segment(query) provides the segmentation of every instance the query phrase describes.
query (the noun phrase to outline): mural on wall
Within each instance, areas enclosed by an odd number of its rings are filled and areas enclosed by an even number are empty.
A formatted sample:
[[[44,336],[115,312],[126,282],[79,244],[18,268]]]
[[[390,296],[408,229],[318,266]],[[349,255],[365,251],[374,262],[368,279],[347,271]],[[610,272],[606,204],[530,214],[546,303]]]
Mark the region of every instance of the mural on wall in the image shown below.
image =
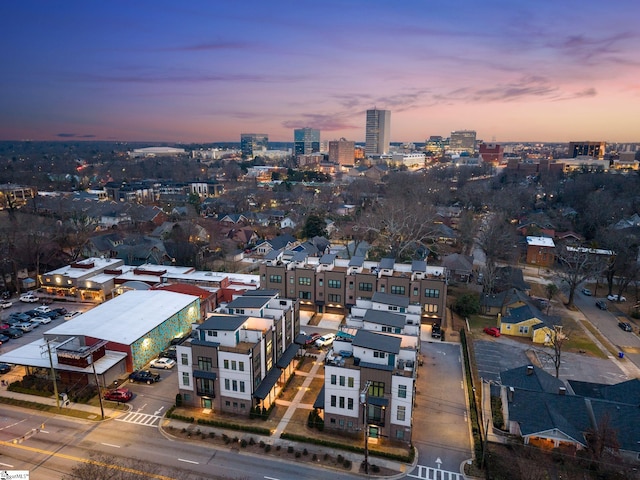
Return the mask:
[[[137,340],[131,345],[132,365],[134,370],[140,369],[167,347],[172,339],[185,334],[191,331],[191,325],[197,322],[200,310],[200,303],[199,298],[166,320],[142,337]]]

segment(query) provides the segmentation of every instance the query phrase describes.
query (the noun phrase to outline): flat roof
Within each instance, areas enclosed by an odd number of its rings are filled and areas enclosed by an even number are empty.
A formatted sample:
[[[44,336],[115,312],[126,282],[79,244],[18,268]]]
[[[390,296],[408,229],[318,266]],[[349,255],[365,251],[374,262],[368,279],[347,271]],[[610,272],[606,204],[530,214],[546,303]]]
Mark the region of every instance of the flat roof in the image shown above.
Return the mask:
[[[405,307],[405,308],[409,306],[409,298],[399,295],[391,294],[380,292],[375,292],[372,297],[372,302],[401,307]]]
[[[250,316],[240,315],[232,315],[216,313],[210,316],[201,324],[196,328],[199,330],[209,330],[232,331],[239,329],[247,320]]]
[[[103,269],[116,268],[115,265],[122,265],[122,259],[93,258],[89,258],[75,263],[78,265],[88,265],[93,264],[93,267],[89,268],[78,268],[68,265],[44,274],[45,276],[58,275],[62,275],[69,278],[76,278],[83,277],[101,272]]]
[[[395,327],[401,328],[406,325],[406,320],[405,316],[398,314],[393,313],[380,310],[372,310],[370,309],[365,312],[364,317],[364,321],[372,323]]]
[[[356,334],[352,342],[354,346],[360,347],[397,354],[399,353],[401,344],[401,339],[393,336],[382,334],[360,329]]]
[[[532,236],[527,236],[526,239],[528,245],[533,246],[547,247],[551,248],[555,247],[555,245],[552,238],[548,237]]]
[[[89,336],[122,344],[129,345],[145,335],[170,317],[196,301],[199,297],[163,290],[132,290],[125,293],[49,330],[46,334],[49,338],[59,335],[64,336]]]
[[[228,303],[227,308],[230,309],[235,309],[239,308],[242,309],[246,308],[255,309],[263,308],[268,305],[271,297],[261,296],[240,296]]]

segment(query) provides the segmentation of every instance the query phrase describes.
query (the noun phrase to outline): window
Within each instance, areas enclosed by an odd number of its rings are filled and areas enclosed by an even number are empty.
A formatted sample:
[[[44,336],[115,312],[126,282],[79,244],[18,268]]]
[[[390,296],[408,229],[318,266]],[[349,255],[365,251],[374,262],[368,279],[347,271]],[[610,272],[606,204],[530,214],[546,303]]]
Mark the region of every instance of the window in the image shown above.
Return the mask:
[[[405,286],[392,285],[390,294],[405,295]]]
[[[440,290],[438,289],[425,289],[425,297],[432,298],[439,298],[439,294]]]
[[[231,363],[231,368],[232,370],[236,370],[237,368],[237,362],[234,360],[232,360]]]
[[[238,366],[239,364],[239,371],[244,371],[244,363],[243,361],[239,361]]]
[[[374,358],[386,358],[386,353],[384,352],[374,351],[373,354]]]
[[[339,378],[339,382],[340,386],[345,386],[345,376],[340,376]]]
[[[434,304],[425,304],[425,312],[430,313],[437,313],[438,311],[438,305]]]
[[[184,365],[188,365],[188,354],[184,353],[182,353],[181,356],[181,364]]]
[[[353,410],[354,408],[354,402],[353,398],[348,398],[347,401],[347,409],[349,410]]]
[[[348,377],[348,387],[353,388],[354,386],[354,377]]]
[[[330,279],[329,281],[328,279],[328,287],[331,288],[341,288],[341,280]]]
[[[368,393],[370,396],[377,397],[382,397],[384,396],[385,386],[384,382],[374,381],[372,381],[369,387]]]
[[[419,295],[419,291],[418,287],[414,287],[413,290],[413,296],[417,296]]]
[[[298,279],[298,283],[299,285],[303,285],[310,286],[311,284],[311,278],[309,277],[299,277]]]
[[[388,310],[391,311],[398,311],[398,306],[388,306]]]
[[[328,301],[331,302],[336,303],[340,303],[341,301],[341,295],[337,294],[328,294]]]
[[[407,394],[407,386],[405,385],[399,385],[398,388],[398,398],[406,398]]]
[[[229,401],[225,401],[225,406],[229,407],[231,404],[231,402]]]
[[[225,379],[224,383],[225,385],[225,390],[230,390],[230,381],[229,379]]]
[[[378,290],[382,293],[385,293],[386,286],[384,285],[380,285],[380,290]]]
[[[400,429],[396,430],[396,439],[401,440],[405,439],[404,438],[404,430]]]
[[[232,380],[232,390],[234,391],[238,391],[238,381],[236,380]]]
[[[332,385],[336,385],[337,383],[337,376],[334,374],[332,374],[330,378],[331,383]]]
[[[344,419],[339,419],[339,425],[342,429],[344,427],[345,423]]]
[[[183,382],[182,382],[184,386],[189,386],[190,384],[189,372],[183,372],[182,377]]]
[[[311,298],[311,292],[300,291],[298,295],[299,298],[303,300],[310,300]]]
[[[364,291],[371,291],[373,290],[373,286],[372,283],[359,282],[359,290]]]
[[[348,421],[347,423],[347,427],[350,429],[353,428],[353,421]]]
[[[331,406],[334,407],[335,407],[337,402],[337,397],[335,395],[331,395],[331,400],[330,398]]]
[[[244,381],[240,381],[240,392],[244,393],[245,391],[245,383]]]
[[[270,275],[269,280],[269,282],[274,283],[282,283],[282,276],[280,275]]]
[[[207,331],[207,336],[210,336],[217,337],[217,331],[209,331],[211,330]]]
[[[345,397],[341,396],[340,398],[339,396],[339,408],[344,409],[345,407]]]
[[[529,330],[529,327],[527,326],[520,326],[519,329],[519,333],[523,334],[527,334]]]
[[[227,359],[225,359],[223,363],[224,367],[224,369],[229,369],[229,360]]]
[[[406,413],[406,407],[404,406],[398,406],[397,409],[397,420],[400,421],[405,421]]]
[[[323,285],[323,279],[321,278],[319,279],[318,280],[318,284],[321,288]]]
[[[204,371],[212,371],[212,359],[208,357],[198,357],[198,369]]]

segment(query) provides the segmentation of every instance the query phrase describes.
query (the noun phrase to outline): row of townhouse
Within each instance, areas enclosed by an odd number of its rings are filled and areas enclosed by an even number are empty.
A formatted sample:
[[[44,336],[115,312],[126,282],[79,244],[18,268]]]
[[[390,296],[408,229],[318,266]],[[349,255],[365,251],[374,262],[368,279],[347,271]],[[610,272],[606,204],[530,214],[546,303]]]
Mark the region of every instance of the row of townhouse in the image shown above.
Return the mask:
[[[379,262],[365,261],[363,257],[354,257],[350,259],[340,259],[334,254],[324,254],[321,258],[309,256],[304,251],[282,250],[269,252],[261,263],[259,271],[261,288],[278,290],[283,297],[300,300],[301,308],[319,313],[345,313],[361,299],[371,299],[376,292],[385,293],[406,298],[405,306],[398,305],[397,309],[406,308],[410,305],[419,305],[423,319],[441,323],[445,313],[447,289],[445,267],[427,265],[426,261],[414,261],[410,264],[399,264],[390,258],[384,258]]]
[[[324,387],[314,406],[324,411],[325,429],[340,431],[348,435],[361,435],[364,429],[370,439],[387,438],[397,442],[411,443],[413,406],[415,398],[415,380],[420,348],[420,311],[396,313],[403,309],[406,302],[404,297],[375,292],[371,300],[360,300],[356,307],[352,308],[344,329],[338,335],[326,359]]]
[[[280,298],[278,292],[271,290],[254,290],[237,297],[213,313],[201,324],[196,326],[192,337],[177,347],[178,384],[184,405],[249,416],[252,408],[270,408],[281,389],[295,370],[294,359],[300,347],[293,342],[299,332],[299,309],[296,301]]]

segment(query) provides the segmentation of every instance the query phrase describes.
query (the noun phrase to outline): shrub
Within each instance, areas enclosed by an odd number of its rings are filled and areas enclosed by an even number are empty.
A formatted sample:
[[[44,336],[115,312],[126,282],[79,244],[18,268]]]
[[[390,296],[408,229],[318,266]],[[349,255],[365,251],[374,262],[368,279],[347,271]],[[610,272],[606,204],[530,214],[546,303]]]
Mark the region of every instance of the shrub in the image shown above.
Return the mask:
[[[344,468],[349,469],[351,468],[352,464],[351,460],[347,459],[346,458],[343,462],[343,464]]]
[[[318,459],[317,454],[314,453],[312,457],[313,462],[314,461],[317,461]]]
[[[281,450],[281,446],[279,445],[276,446],[276,451],[280,451]]]
[[[247,444],[247,441],[244,439],[242,439],[240,443],[240,445],[242,448],[246,448]]]
[[[287,452],[291,454],[292,453],[294,452],[294,448],[293,446],[289,446],[287,449]]]
[[[342,463],[344,459],[344,458],[340,453],[337,457],[337,461],[338,463]]]
[[[308,450],[305,448],[304,447],[303,454],[303,455],[307,456],[308,454]]]
[[[232,441],[235,443],[238,443],[239,442],[239,438],[236,436],[235,436]]]
[[[374,464],[375,465],[371,465],[371,471],[374,473],[379,473],[380,471],[380,467]]]
[[[265,446],[265,442],[261,440],[259,443],[260,448],[264,448]]]
[[[299,458],[301,457],[301,453],[300,451],[296,451],[295,454],[295,458]]]
[[[250,437],[249,442],[250,445],[255,445],[256,442],[255,441],[253,437]]]
[[[211,431],[211,433],[210,431],[208,435],[211,439],[215,438],[216,435],[215,432]]]
[[[324,457],[324,459],[326,462],[329,458],[329,454],[327,453],[325,453],[323,459]]]
[[[271,451],[271,445],[269,444],[268,443],[265,447],[265,452],[267,452],[267,453]]]

